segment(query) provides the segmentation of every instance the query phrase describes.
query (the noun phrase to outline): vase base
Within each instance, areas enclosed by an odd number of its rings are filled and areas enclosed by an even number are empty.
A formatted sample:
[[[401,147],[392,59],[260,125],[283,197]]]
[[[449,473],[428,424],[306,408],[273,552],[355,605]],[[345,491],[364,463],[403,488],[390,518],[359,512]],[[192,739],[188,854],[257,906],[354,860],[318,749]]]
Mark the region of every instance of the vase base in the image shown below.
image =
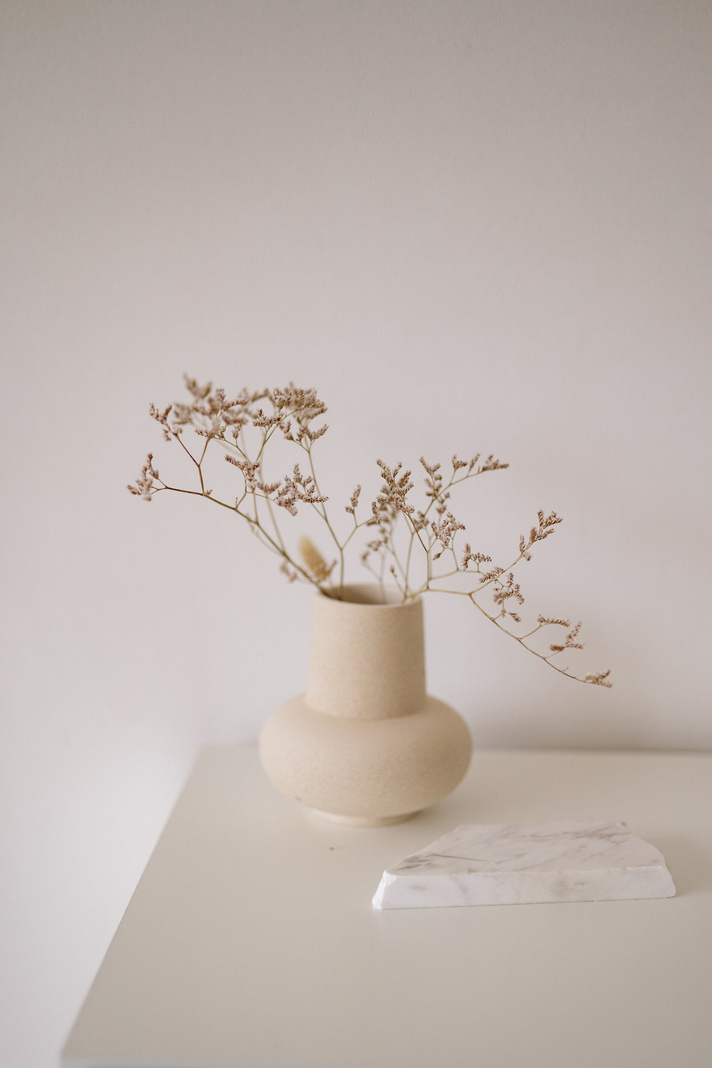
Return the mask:
[[[394,825],[409,820],[418,813],[414,812],[386,817],[369,817],[351,816],[332,813],[310,808],[311,812],[319,818],[331,822],[354,827],[377,827]]]

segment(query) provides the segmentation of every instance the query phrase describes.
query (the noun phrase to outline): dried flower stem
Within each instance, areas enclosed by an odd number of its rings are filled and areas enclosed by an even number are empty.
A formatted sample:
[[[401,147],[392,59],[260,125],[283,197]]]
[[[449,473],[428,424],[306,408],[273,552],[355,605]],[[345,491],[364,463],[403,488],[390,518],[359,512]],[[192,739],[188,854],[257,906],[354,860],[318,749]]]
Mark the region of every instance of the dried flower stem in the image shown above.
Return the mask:
[[[162,480],[150,453],[135,484],[128,486],[130,492],[149,501],[159,492],[170,491],[204,498],[239,515],[263,544],[281,559],[281,568],[290,580],[308,581],[329,596],[340,598],[345,584],[347,547],[359,533],[366,538],[360,561],[380,583],[392,582],[406,601],[430,591],[465,596],[493,625],[563,676],[608,688],[608,671],[579,676],[553,661],[564,652],[584,648],[578,640],[579,624],[572,626],[568,619],[538,616],[537,624],[522,634],[511,628],[522,623],[518,610],[525,600],[514,572],[523,561],[530,561],[532,547],[549,537],[561,520],[555,513],[538,512],[536,525],[519,538],[519,550],[507,568],[492,564],[492,558],[466,544],[460,549],[459,540],[466,527],[452,513],[450,503],[453,488],[480,475],[508,467],[491,456],[463,461],[453,456],[448,477],[438,465],[419,460],[425,472],[425,502],[419,510],[409,500],[415,483],[399,462],[392,468],[378,459],[382,485],[364,519],[358,517],[361,487],[356,488],[345,510],[351,517],[350,529],[341,537],[331,518],[317,478],[312,446],[328,429],[312,425],[327,411],[313,389],[299,389],[291,383],[284,389],[246,390],[229,400],[224,391],[184,377],[191,402],[174,404],[162,411],[151,405],[150,414],[161,426],[165,440],[177,442],[196,470],[199,489],[174,486]],[[281,522],[285,512],[295,517],[306,505],[323,524],[337,558],[330,564],[313,541],[301,534],[293,551]],[[240,473],[242,483],[232,500],[223,500],[206,486],[204,466],[213,441],[225,450],[224,459]],[[265,455],[275,437],[306,454],[307,473],[295,462],[291,472],[270,483],[264,471]],[[530,640],[550,626],[566,628],[565,639],[542,653]],[[204,439],[199,453],[194,454],[183,439],[186,428]],[[495,608],[486,608],[478,598],[489,593]],[[460,580],[462,588],[453,588],[450,579]]]

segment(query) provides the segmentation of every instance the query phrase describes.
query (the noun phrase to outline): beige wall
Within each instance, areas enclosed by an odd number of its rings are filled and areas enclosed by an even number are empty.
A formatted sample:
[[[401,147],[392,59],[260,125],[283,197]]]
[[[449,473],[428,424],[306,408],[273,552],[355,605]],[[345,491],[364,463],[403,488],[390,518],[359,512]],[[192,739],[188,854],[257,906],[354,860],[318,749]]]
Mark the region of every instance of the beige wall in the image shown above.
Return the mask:
[[[237,389],[294,381],[316,387],[328,405],[331,430],[321,444],[327,493],[345,502],[357,481],[376,489],[375,457],[408,464],[491,450],[512,467],[463,493],[459,514],[482,550],[504,559],[541,507],[566,519],[520,577],[530,611],[584,619],[585,669],[612,668],[616,685],[610,692],[562,680],[459,605],[427,604],[430,689],[466,714],[478,746],[710,747],[710,358],[712,10],[708,2],[309,0],[1,2],[2,298],[3,668],[0,767],[4,799],[1,1009],[0,1068],[50,1065],[199,743],[254,738],[268,709],[303,686],[309,591],[288,586],[244,530],[192,500],[164,496],[148,507],[125,492],[149,448],[172,462],[145,410],[178,398],[183,371]]]

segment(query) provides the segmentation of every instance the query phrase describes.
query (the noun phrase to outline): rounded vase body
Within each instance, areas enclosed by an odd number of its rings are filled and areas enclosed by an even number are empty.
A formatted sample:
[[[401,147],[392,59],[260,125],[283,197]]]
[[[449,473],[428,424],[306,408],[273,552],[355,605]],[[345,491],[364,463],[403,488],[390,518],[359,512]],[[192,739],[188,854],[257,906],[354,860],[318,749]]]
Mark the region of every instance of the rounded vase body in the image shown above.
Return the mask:
[[[378,825],[402,821],[450,793],[459,784],[469,765],[472,743],[466,723],[450,706],[426,695],[422,601],[402,602],[398,591],[382,591],[379,586],[346,586],[341,601],[319,593],[314,599],[306,693],[284,703],[268,717],[260,737],[260,755],[266,775],[279,790],[329,818],[361,825]]]

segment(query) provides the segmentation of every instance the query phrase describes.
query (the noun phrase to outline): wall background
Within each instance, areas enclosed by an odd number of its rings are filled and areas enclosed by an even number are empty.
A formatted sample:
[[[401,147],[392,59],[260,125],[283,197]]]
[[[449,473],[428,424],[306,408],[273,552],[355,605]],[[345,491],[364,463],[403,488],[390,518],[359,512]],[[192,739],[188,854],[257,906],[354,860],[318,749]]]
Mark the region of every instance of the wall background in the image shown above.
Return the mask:
[[[295,382],[316,387],[330,408],[322,476],[331,496],[346,500],[358,480],[376,489],[375,458],[405,462],[493,452],[512,467],[475,483],[458,510],[480,547],[502,558],[542,507],[566,518],[521,577],[531,611],[584,619],[585,670],[611,667],[616,686],[611,692],[564,681],[458,605],[427,604],[430,689],[466,714],[478,746],[710,748],[710,382],[712,226],[712,8],[706,0],[537,0],[121,0],[0,2],[2,329],[2,607],[0,1051],[1,1068],[47,1068],[55,1058],[199,745],[253,739],[269,709],[302,686],[310,591],[284,585],[275,565],[233,521],[191,500],[165,494],[148,507],[125,492],[150,447],[165,465],[173,461],[146,409],[180,398],[182,372],[237,389]]]

